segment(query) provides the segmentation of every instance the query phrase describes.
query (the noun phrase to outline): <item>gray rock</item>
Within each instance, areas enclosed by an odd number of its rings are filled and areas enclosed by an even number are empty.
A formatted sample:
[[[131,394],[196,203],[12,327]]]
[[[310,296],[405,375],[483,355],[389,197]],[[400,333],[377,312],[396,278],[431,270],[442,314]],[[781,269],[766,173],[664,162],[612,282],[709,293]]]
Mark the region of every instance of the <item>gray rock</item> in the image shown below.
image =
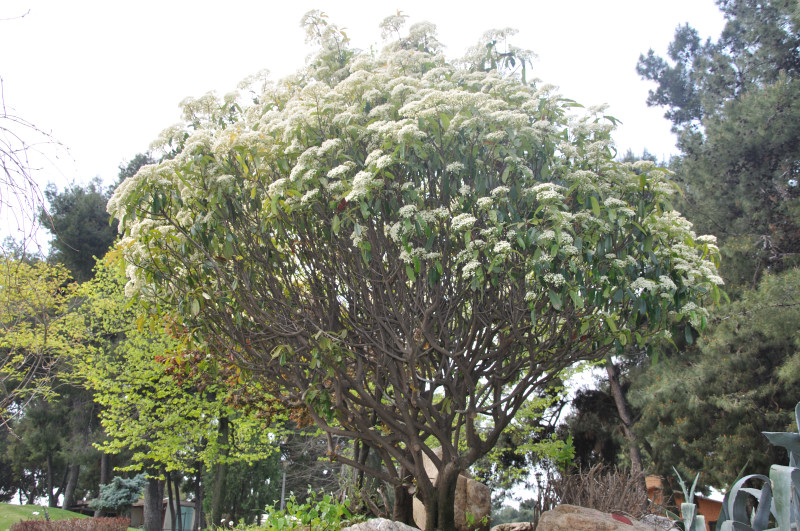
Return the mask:
[[[400,522],[397,522],[382,518],[376,518],[344,528],[340,531],[420,531],[419,529]]]
[[[593,509],[564,504],[542,514],[538,524],[537,531],[653,531],[654,526],[643,523],[635,519],[630,519],[622,515],[614,515]]]
[[[512,523],[499,524],[491,528],[491,531],[535,531],[534,523],[530,522],[518,522]]]

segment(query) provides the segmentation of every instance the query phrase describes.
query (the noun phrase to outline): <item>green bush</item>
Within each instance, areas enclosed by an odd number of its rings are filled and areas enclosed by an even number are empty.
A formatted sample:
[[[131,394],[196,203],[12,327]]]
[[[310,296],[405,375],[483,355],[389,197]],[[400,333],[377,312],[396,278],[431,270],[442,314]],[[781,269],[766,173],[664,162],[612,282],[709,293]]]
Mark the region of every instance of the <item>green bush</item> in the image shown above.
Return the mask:
[[[337,531],[342,528],[344,524],[352,522],[356,520],[345,504],[340,502],[328,494],[323,494],[308,490],[308,500],[304,503],[298,503],[292,494],[286,503],[286,507],[283,511],[271,505],[265,509],[266,519],[259,528],[260,530],[277,531],[289,531],[299,529],[311,529],[315,531]]]
[[[89,503],[89,507],[95,510],[120,514],[126,513],[135,502],[139,499],[146,484],[147,480],[144,474],[140,474],[132,478],[114,477],[110,483],[100,485],[100,489],[99,496]]]

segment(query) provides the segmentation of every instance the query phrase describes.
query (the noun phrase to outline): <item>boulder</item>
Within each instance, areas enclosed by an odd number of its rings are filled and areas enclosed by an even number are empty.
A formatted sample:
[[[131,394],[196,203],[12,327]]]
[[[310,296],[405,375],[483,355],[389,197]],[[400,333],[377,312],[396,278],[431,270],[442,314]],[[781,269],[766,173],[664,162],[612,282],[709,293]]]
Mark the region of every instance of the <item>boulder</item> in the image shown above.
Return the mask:
[[[510,523],[500,524],[495,526],[491,528],[491,531],[535,531],[535,525],[531,522],[517,522],[515,523]]]
[[[614,513],[606,513],[593,509],[564,504],[542,514],[538,524],[537,531],[652,531],[654,527],[623,515]]]
[[[400,522],[397,522],[382,518],[376,518],[344,528],[340,531],[420,531],[419,529]]]
[[[455,523],[458,531],[489,531],[490,527],[489,519],[491,512],[491,489],[483,484],[472,479],[463,474],[458,477],[455,498]],[[425,509],[423,503],[415,497],[413,501],[413,517],[417,527],[424,528],[426,517]],[[438,472],[430,459],[424,455],[425,470],[434,486],[438,476]],[[466,518],[466,514],[471,514],[473,525],[469,526]],[[441,457],[441,449],[433,450],[437,455]],[[485,518],[487,519],[486,523],[481,522]]]

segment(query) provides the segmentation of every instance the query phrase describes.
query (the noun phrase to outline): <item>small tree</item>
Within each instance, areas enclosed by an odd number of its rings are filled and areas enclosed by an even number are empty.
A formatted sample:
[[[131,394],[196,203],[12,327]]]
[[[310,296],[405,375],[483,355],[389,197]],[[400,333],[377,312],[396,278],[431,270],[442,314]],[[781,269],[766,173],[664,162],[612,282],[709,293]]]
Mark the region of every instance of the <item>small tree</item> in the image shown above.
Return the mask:
[[[81,334],[72,312],[75,305],[75,287],[70,282],[69,274],[64,267],[40,262],[30,262],[0,256],[0,428],[7,429],[11,414],[20,412],[26,403],[37,397],[50,397],[54,395],[51,384],[59,366],[77,347],[77,341]]]
[[[204,465],[214,470],[215,484],[220,486],[211,493],[214,523],[219,522],[224,494],[224,470],[229,462],[261,460],[277,450],[274,434],[259,415],[266,408],[246,407],[249,400],[264,399],[235,368],[223,367],[200,350],[188,349],[180,337],[185,333],[167,315],[147,312],[138,301],[127,299],[124,294],[125,277],[119,267],[118,252],[112,252],[97,264],[93,279],[81,285],[80,292],[83,303],[78,312],[84,327],[92,331],[92,338],[72,360],[75,375],[84,387],[92,391],[95,402],[102,406],[99,416],[107,437],[97,448],[109,454],[132,453],[131,463],[122,470],[146,471],[151,481],[157,483],[162,474],[175,471],[200,475]],[[161,496],[154,496],[155,503],[160,507]]]
[[[694,234],[689,224],[669,208],[667,174],[649,162],[614,163],[609,135],[614,123],[597,109],[575,119],[567,114],[576,105],[524,80],[525,53],[504,45],[505,32],[491,33],[459,67],[445,61],[430,24],[413,26],[408,36],[386,46],[379,57],[350,51],[345,35],[316,12],[308,14],[304,24],[323,50],[298,76],[277,85],[267,85],[254,104],[241,110],[234,95],[219,102],[211,96],[184,102],[189,129],[170,129],[161,139],[174,158],[145,168],[119,186],[108,207],[121,222],[132,290],[174,305],[199,342],[216,346],[217,353],[250,370],[289,406],[303,405],[330,438],[330,455],[344,464],[366,468],[335,445],[335,435],[363,441],[383,458],[384,470],[365,470],[396,486],[396,517],[408,520],[408,488],[426,504],[426,529],[453,530],[457,475],[489,451],[529,396],[554,382],[562,369],[582,360],[596,360],[630,343],[642,344],[676,324],[701,326],[705,313],[695,302],[718,292],[713,243]],[[438,470],[437,483],[430,481],[422,463],[426,455]],[[396,32],[403,19],[394,16],[383,23],[388,33]]]
[[[124,478],[116,476],[112,479],[111,483],[100,485],[100,489],[99,496],[89,503],[90,508],[104,512],[112,512],[118,515],[122,515],[128,512],[133,504],[141,497],[143,489],[147,484],[147,480],[144,474],[139,474],[131,478]]]

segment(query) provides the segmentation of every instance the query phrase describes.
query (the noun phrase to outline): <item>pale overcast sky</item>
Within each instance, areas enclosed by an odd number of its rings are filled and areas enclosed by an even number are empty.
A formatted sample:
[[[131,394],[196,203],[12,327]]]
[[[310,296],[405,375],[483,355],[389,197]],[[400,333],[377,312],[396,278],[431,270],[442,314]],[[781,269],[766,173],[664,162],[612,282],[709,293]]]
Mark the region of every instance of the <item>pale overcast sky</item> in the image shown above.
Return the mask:
[[[634,69],[639,55],[652,47],[663,56],[677,26],[688,21],[704,36],[717,37],[724,21],[712,0],[536,0],[496,2],[417,0],[326,1],[162,0],[113,1],[3,0],[0,4],[0,66],[6,106],[52,134],[70,150],[37,178],[55,183],[61,188],[72,180],[83,183],[98,175],[106,184],[115,180],[121,162],[146,149],[161,130],[179,120],[178,103],[187,96],[199,96],[210,90],[228,93],[247,75],[268,67],[276,80],[300,67],[309,53],[299,21],[304,12],[316,8],[328,13],[330,20],[346,28],[355,48],[381,47],[379,21],[399,9],[410,16],[410,23],[425,20],[435,23],[449,57],[458,57],[488,29],[514,26],[519,32],[514,43],[539,55],[532,71],[544,82],[559,86],[562,94],[586,105],[609,103],[609,113],[624,122],[615,136],[620,152],[646,148],[660,158],[674,153],[674,141],[661,109],[647,109],[645,101],[650,84],[639,79]]]

